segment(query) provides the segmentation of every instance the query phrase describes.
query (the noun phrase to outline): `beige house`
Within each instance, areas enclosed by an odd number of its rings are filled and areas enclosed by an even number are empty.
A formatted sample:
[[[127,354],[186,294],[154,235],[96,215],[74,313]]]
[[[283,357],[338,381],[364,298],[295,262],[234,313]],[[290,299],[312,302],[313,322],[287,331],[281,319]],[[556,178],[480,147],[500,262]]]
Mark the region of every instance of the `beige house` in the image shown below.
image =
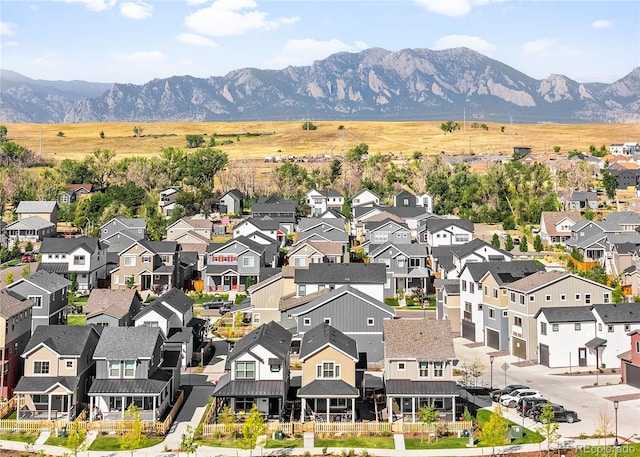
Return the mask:
[[[388,405],[387,410],[390,421],[403,419],[416,422],[416,413],[423,406],[432,406],[439,411],[442,420],[455,421],[456,401],[458,394],[458,387],[453,378],[453,368],[457,363],[450,322],[445,320],[398,319],[384,321],[384,340],[385,344],[384,377]]]
[[[21,201],[18,205],[15,210],[19,220],[21,220],[36,216],[54,224],[57,224],[57,216],[59,208],[57,201]]]
[[[210,219],[202,217],[183,217],[168,227],[167,228],[166,240],[176,240],[180,237],[190,232],[196,233],[202,237],[210,241],[211,239],[213,227],[213,223]]]
[[[338,243],[326,241],[305,241],[292,247],[287,254],[288,264],[297,267],[307,267],[312,263],[344,263],[349,261],[349,254],[342,243]]]
[[[152,290],[156,289],[160,292],[172,289],[175,286],[179,286],[178,251],[178,244],[174,241],[155,241],[141,240],[119,253],[119,265],[111,273],[111,289],[128,289],[131,282],[138,291]]]
[[[294,281],[294,268],[289,266],[284,266],[280,272],[261,281],[249,287],[249,294],[251,301],[252,315],[257,317],[258,323],[262,324],[272,321],[280,323],[281,319],[280,303],[282,297],[295,295],[296,289]],[[252,321],[257,318],[253,317]]]
[[[459,335],[461,331],[460,306],[461,306],[460,295],[460,279],[435,279],[434,284],[436,292],[436,318],[439,319],[449,320],[451,324],[451,329],[453,333]]]
[[[540,308],[581,306],[611,302],[612,288],[565,271],[540,271],[505,286],[508,294],[508,326],[511,343],[510,351],[512,355],[524,360],[538,360],[537,322],[535,316]]]
[[[358,360],[358,351],[356,341],[324,322],[305,333],[301,345],[299,359],[302,364],[302,377],[301,386],[296,396],[301,399],[302,409],[301,418],[303,422],[307,419],[318,421],[345,421],[354,422],[356,417],[356,400],[359,396],[359,390],[356,384],[356,364]]]

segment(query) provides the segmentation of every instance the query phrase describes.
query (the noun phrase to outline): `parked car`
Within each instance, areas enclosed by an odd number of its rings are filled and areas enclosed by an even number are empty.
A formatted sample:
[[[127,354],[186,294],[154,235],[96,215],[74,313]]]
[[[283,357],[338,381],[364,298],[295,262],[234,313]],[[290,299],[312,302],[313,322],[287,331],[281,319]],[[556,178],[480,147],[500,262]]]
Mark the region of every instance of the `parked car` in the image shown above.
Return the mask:
[[[515,409],[518,414],[523,417],[532,417],[533,412],[535,411],[536,407],[541,406],[547,403],[547,399],[534,398],[526,397],[520,399],[517,404]]]
[[[494,391],[490,392],[490,397],[492,401],[497,402],[499,401],[500,397],[504,394],[508,394],[517,389],[525,389],[529,388],[528,386],[524,385],[517,385],[513,384],[515,385],[508,385],[502,389],[492,390]]]
[[[565,409],[562,405],[551,404],[553,411],[554,415],[552,421],[572,423],[578,420],[578,414],[574,411]],[[543,422],[542,413],[544,404],[536,408],[532,414],[532,419],[538,422]]]
[[[219,310],[220,315],[223,315],[231,311],[233,306],[232,302],[227,304],[224,304]]]
[[[202,303],[203,308],[206,309],[219,309],[226,305],[230,306],[234,303],[231,301],[222,299],[221,297],[214,297],[212,300]]]
[[[21,262],[23,263],[27,263],[34,262],[36,259],[36,257],[34,253],[32,252],[26,252],[22,257]]]
[[[544,398],[540,391],[531,389],[517,389],[508,394],[502,395],[500,401],[501,405],[511,408],[515,408],[518,402],[522,398],[526,398],[530,397],[535,398]]]

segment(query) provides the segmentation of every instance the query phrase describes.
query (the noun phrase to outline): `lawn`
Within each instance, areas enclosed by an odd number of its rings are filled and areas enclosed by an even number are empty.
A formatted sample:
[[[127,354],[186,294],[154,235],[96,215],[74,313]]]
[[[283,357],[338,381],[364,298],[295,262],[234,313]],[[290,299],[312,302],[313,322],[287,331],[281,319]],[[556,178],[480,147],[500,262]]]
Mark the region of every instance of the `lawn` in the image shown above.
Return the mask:
[[[67,437],[55,436],[52,435],[46,440],[44,444],[47,445],[63,447],[67,447]]]
[[[83,314],[71,314],[67,315],[67,325],[72,326],[82,326],[86,324],[86,316]]]
[[[89,446],[88,450],[93,451],[118,451],[122,450],[121,446],[122,438],[117,436],[114,437],[110,436],[100,436]],[[139,449],[150,447],[160,443],[163,441],[163,438],[151,438],[143,437]]]
[[[465,448],[469,441],[469,438],[452,438],[454,437],[441,438],[437,441],[433,438],[430,443],[427,438],[407,438],[405,435],[405,447],[407,450],[430,449],[446,449]]]
[[[40,434],[30,434],[19,432],[21,433],[0,433],[0,440],[16,441],[21,442],[33,444],[36,440]]]
[[[362,437],[349,437],[325,439],[316,439],[314,443],[314,447],[331,447],[356,448],[379,449],[395,449],[393,437],[386,437],[372,436],[370,437],[364,436]]]
[[[244,449],[249,449],[248,443],[242,438],[233,439],[231,438],[225,437],[223,438],[218,438],[208,439],[202,438],[197,440],[198,443],[203,446],[218,447],[222,447]],[[272,441],[268,441],[266,447],[270,447],[269,444]]]
[[[523,437],[515,439],[511,442],[511,445],[515,445],[537,443],[544,441],[544,437],[538,433],[527,428],[523,428]],[[491,414],[491,411],[483,409],[478,411],[477,415],[477,419],[481,429],[486,420],[487,422]],[[508,426],[515,425],[521,425],[514,422],[507,420]]]

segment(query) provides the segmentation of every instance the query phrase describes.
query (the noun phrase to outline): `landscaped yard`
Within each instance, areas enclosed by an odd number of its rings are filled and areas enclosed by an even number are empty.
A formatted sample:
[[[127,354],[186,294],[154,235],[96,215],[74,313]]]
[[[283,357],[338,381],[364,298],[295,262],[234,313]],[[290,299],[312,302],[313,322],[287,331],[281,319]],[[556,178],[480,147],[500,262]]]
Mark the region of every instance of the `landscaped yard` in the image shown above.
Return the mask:
[[[122,450],[121,446],[122,442],[122,438],[117,436],[100,436],[89,446],[88,450],[95,451],[118,451]],[[162,442],[164,438],[151,438],[143,437],[139,449],[153,446]]]
[[[242,437],[234,439],[229,437],[224,437],[222,438],[218,438],[204,439],[206,438],[197,439],[197,441],[200,445],[214,447],[222,447],[244,449],[249,449],[249,445]],[[268,440],[266,448],[271,447],[269,444],[273,442]],[[285,441],[280,441],[281,444]],[[281,447],[279,446],[273,446],[276,447]]]
[[[440,438],[436,441],[433,437],[430,442],[427,438],[415,437],[409,438],[405,435],[405,447],[407,450],[428,449],[446,449],[465,448],[469,441],[468,438],[462,438],[452,437]]]
[[[17,433],[0,433],[0,440],[16,441],[33,444],[36,440],[40,434],[31,434],[23,432],[19,432]]]
[[[538,433],[527,428],[523,428],[523,437],[515,439],[511,442],[511,445],[515,445],[535,443],[539,443],[544,441],[544,437]],[[483,424],[488,421],[491,414],[491,411],[483,409],[478,411],[477,418],[480,428],[482,428]],[[508,420],[507,419],[508,426],[515,425],[520,425]]]
[[[369,436],[371,437],[363,436],[361,437],[349,437],[320,439],[316,439],[314,443],[315,447],[337,447],[350,448],[385,449],[395,449],[393,437]]]
[[[82,314],[71,314],[67,315],[67,325],[72,326],[82,326],[86,324],[86,315]]]

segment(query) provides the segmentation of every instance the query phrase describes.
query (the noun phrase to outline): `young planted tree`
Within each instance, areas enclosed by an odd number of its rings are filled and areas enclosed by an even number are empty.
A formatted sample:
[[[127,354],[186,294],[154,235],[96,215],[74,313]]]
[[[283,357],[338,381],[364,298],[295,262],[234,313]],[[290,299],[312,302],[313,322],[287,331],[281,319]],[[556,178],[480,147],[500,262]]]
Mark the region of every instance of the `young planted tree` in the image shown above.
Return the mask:
[[[252,456],[252,451],[256,446],[258,437],[265,434],[267,431],[267,427],[264,421],[264,417],[255,404],[254,404],[242,427],[243,437],[249,446],[250,452],[250,457]]]
[[[74,456],[77,457],[78,453],[85,450],[85,446],[84,444],[86,437],[86,431],[81,431],[75,426],[71,426],[68,435],[66,443],[66,447],[70,449]]]
[[[25,265],[22,270],[21,273],[21,277],[24,278],[25,278],[31,274],[30,267],[30,265]]]
[[[428,407],[426,406],[421,407],[418,411],[417,414],[419,420],[423,425],[428,437],[428,441],[431,442],[431,435],[429,431],[433,430],[433,424],[439,421],[439,412],[433,408],[433,405],[429,405]],[[423,442],[424,434],[421,439],[421,442]]]
[[[559,424],[553,420],[554,418],[554,412],[550,402],[548,401],[542,408],[540,418],[541,425],[537,429],[538,432],[546,438],[547,444],[547,450],[549,453],[551,444],[557,442],[561,437],[559,430]]]
[[[232,426],[236,423],[237,419],[234,413],[230,407],[226,406],[220,413],[218,417],[218,422],[224,425],[224,430],[223,428],[225,434],[229,433],[229,431],[233,430]]]
[[[513,250],[514,246],[513,240],[509,234],[508,233],[504,244],[504,248],[506,251],[510,251]]]
[[[534,250],[537,252],[541,252],[544,248],[540,235],[539,234],[535,236],[534,241]]]
[[[136,284],[135,283],[135,277],[133,276],[127,276],[125,280],[125,285],[127,289],[131,289],[135,288]]]
[[[12,271],[8,271],[5,277],[5,285],[9,285],[13,283],[14,281],[14,277]]]
[[[186,453],[188,457],[193,453],[197,453],[198,444],[195,440],[195,431],[191,426],[187,426],[186,432],[182,435],[180,446],[180,451]]]
[[[495,447],[507,444],[507,440],[506,436],[508,429],[508,424],[502,413],[501,404],[497,404],[490,416],[488,421],[483,424],[481,432],[480,443],[482,446],[492,447],[492,455],[495,455]]]
[[[527,235],[523,236],[520,242],[520,244],[519,246],[520,252],[524,252],[523,253],[528,251],[528,240],[526,236]]]
[[[140,448],[144,438],[143,431],[143,427],[141,415],[135,404],[131,403],[125,412],[123,420],[123,427],[126,431],[122,437],[121,442],[121,449],[130,451],[133,457],[134,450]]]

